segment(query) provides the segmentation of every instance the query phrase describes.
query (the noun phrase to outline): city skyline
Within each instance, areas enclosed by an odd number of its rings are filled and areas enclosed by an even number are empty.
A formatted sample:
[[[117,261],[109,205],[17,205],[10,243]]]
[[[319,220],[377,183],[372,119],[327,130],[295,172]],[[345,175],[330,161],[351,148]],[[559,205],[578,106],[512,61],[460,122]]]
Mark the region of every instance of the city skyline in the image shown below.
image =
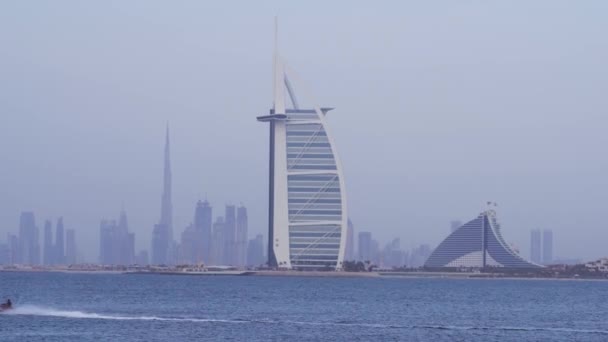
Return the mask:
[[[465,218],[489,198],[501,204],[501,221],[510,228],[509,241],[527,255],[530,229],[550,227],[556,236],[554,257],[592,260],[605,255],[601,237],[605,236],[603,223],[596,219],[608,200],[602,174],[607,166],[600,147],[606,146],[604,104],[600,89],[605,89],[603,58],[607,48],[599,44],[604,26],[602,4],[586,4],[588,16],[559,5],[552,5],[555,16],[538,16],[548,3],[529,4],[530,11],[520,11],[506,4],[448,5],[446,11],[437,12],[429,4],[390,4],[379,13],[354,3],[347,13],[333,4],[316,13],[297,4],[285,4],[280,14],[285,23],[280,44],[293,66],[313,88],[319,103],[337,107],[327,118],[340,148],[349,195],[349,215],[358,227],[373,232],[379,241],[388,241],[398,235],[408,250],[425,242],[435,247],[445,236],[448,221]],[[6,129],[0,140],[4,176],[0,184],[0,237],[16,232],[21,211],[34,211],[40,225],[47,218],[65,217],[74,228],[88,260],[96,260],[99,218],[114,216],[123,203],[129,212],[130,226],[137,235],[136,250],[149,249],[152,226],[158,222],[161,135],[168,120],[172,126],[174,236],[192,220],[192,204],[206,195],[217,204],[239,199],[247,204],[251,234],[267,231],[267,133],[251,117],[265,112],[271,99],[271,62],[273,5],[244,5],[248,16],[238,13],[227,22],[208,14],[206,4],[181,4],[162,11],[149,7],[149,21],[133,27],[132,18],[142,11],[138,5],[102,6],[93,14],[76,7],[50,8],[42,21],[23,4],[8,4],[0,25],[12,34],[6,44],[14,48],[3,58],[0,69],[6,76],[0,106]],[[310,27],[308,14],[333,25],[324,29]],[[446,13],[451,11],[474,13],[466,23]],[[149,23],[166,20],[170,23],[162,29]],[[218,5],[221,14],[232,11],[227,5]],[[67,13],[75,21],[65,21],[60,13]]]
[[[608,333],[602,314],[608,311],[608,302],[602,299],[608,279],[608,230],[602,214],[608,205],[608,133],[607,0],[465,1],[192,1],[47,1],[0,1],[0,182],[0,315],[2,340],[165,341],[358,341],[604,341]]]
[[[154,225],[150,249],[135,250],[135,233],[129,233],[126,210],[122,208],[118,221],[102,219],[99,230],[99,256],[96,262],[102,265],[129,265],[138,263],[148,265],[203,264],[213,266],[221,265],[243,267],[256,265],[249,261],[249,257],[259,261],[261,255],[267,258],[275,252],[270,249],[265,253],[258,250],[265,245],[258,240],[264,235],[258,233],[253,239],[249,239],[248,230],[247,210],[242,204],[238,207],[226,203],[224,215],[213,218],[212,207],[207,199],[197,201],[193,221],[181,232],[181,240],[173,238],[172,219],[173,215],[169,123],[165,129],[165,138],[160,216],[159,223]],[[8,234],[6,243],[0,245],[5,253],[13,253],[3,259],[16,263],[51,266],[71,264],[77,261],[84,262],[82,257],[77,258],[76,242],[74,229],[67,229],[67,238],[64,233],[63,216],[57,219],[54,244],[51,221],[46,219],[42,235],[44,245],[40,245],[40,232],[33,212],[21,212],[19,231],[17,235]],[[402,249],[399,236],[391,239],[382,249],[379,240],[372,239],[372,232],[361,231],[356,240],[353,222],[345,216],[347,224],[341,233],[344,237],[336,249],[343,251],[342,261],[368,261],[379,267],[422,267],[433,250],[427,243],[408,249]],[[553,260],[553,230],[542,230],[542,246],[540,229],[531,229],[529,260],[537,264],[549,265]],[[283,70],[276,71],[295,108],[284,110],[289,115],[296,130],[284,130],[300,138],[303,132],[299,127],[309,127],[314,110],[299,110],[293,87]],[[504,241],[498,232],[499,245],[508,246],[505,253],[524,260],[518,249]],[[449,232],[454,233],[463,225],[460,220],[451,220]],[[464,265],[475,259],[474,264],[479,264],[478,257],[462,256],[466,262],[452,261]],[[258,117],[258,121],[271,121],[276,109],[272,109],[269,116]],[[493,202],[487,202],[487,206],[494,206],[490,221],[495,222],[495,211],[498,205]],[[273,267],[285,268],[265,258],[264,264]],[[466,242],[463,246],[451,245],[451,250],[468,249]],[[324,175],[327,170],[313,170],[312,175]],[[271,128],[271,141],[275,140],[276,125]],[[307,141],[304,145],[319,145],[318,141]],[[337,259],[333,267],[340,268],[341,259]],[[323,108],[320,111],[324,117],[329,109]],[[285,137],[279,139],[287,142],[288,149],[290,140]],[[299,150],[298,159],[307,152]],[[326,268],[319,265],[313,265],[312,269]],[[298,171],[297,176],[311,176]],[[289,192],[289,198],[299,194]],[[276,68],[286,68],[280,64],[276,64]],[[305,227],[311,227],[310,222],[305,222]],[[497,264],[489,255],[490,263]],[[301,232],[297,232],[296,239],[300,238]],[[302,126],[297,120],[305,120]],[[316,137],[319,127],[312,136]],[[18,248],[14,251],[15,240]],[[319,240],[315,238],[315,247]]]
[[[167,262],[156,263],[149,259],[149,250],[135,250],[135,234],[129,232],[127,214],[123,207],[117,220],[102,219],[99,232],[100,255],[96,261],[85,260],[79,252],[76,241],[74,229],[67,229],[64,236],[63,217],[58,218],[54,241],[51,220],[46,220],[44,224],[43,245],[33,251],[23,246],[37,239],[38,228],[35,224],[35,214],[31,212],[21,212],[21,230],[16,234],[9,234],[8,243],[0,243],[0,264],[21,264],[30,265],[30,254],[37,255],[43,253],[42,259],[31,265],[57,266],[90,263],[102,265],[162,265]],[[247,233],[247,209],[242,205],[235,209],[235,205],[225,205],[225,216],[217,216],[212,224],[212,207],[208,201],[199,200],[195,205],[194,220],[181,232],[181,242],[175,241],[175,259],[166,264],[171,265],[179,265],[234,266],[238,268],[267,266],[267,258],[263,234],[257,234],[250,239]],[[402,248],[400,237],[395,237],[384,245],[373,237],[371,232],[355,230],[354,225],[349,218],[344,261],[362,261],[383,269],[400,268],[404,267],[415,268],[422,267],[433,251],[432,245],[424,244],[410,248]],[[487,216],[486,223],[497,236],[487,249],[503,246],[504,250],[498,252],[504,263],[504,255],[511,259],[505,266],[510,262],[525,259],[513,245],[508,245],[502,236],[500,226],[495,219],[495,211],[491,210],[480,214],[479,218],[468,223],[462,228],[468,232],[455,239],[465,244],[449,244],[449,248],[444,247],[436,253],[443,255],[455,255],[470,247],[470,242],[479,239],[470,233],[480,227],[480,217]],[[530,260],[538,265],[567,264],[580,263],[579,259],[554,259],[553,254],[553,231],[546,229],[542,230],[542,244],[540,240],[541,229],[532,229],[531,234],[531,245]],[[231,216],[236,212],[235,243],[226,236],[227,229],[225,217]],[[461,265],[469,267],[479,262],[477,256],[464,255],[459,260],[467,261]],[[495,265],[496,261],[488,254],[489,265]],[[456,226],[452,220],[450,224],[451,229]]]
[[[129,231],[128,217],[124,205],[117,220],[102,218],[99,224],[98,237],[98,256],[87,261],[101,265],[169,265],[186,264],[227,265],[239,267],[251,266],[247,257],[251,256],[257,265],[264,254],[260,249],[264,244],[259,242],[261,234],[257,234],[254,239],[249,239],[247,208],[242,204],[237,207],[226,203],[224,216],[216,216],[215,233],[220,238],[214,240],[211,223],[213,219],[212,208],[208,200],[196,202],[193,221],[181,232],[181,241],[173,239],[173,229],[172,186],[169,126],[167,122],[165,137],[162,190],[159,223],[154,225],[153,236],[149,248],[136,250],[136,234]],[[63,217],[58,217],[54,234],[51,220],[45,220],[43,230],[36,223],[35,213],[31,211],[24,211],[20,213],[19,227],[16,233],[8,232],[6,242],[0,241],[0,264],[44,265],[48,267],[88,262],[78,253],[75,229],[64,229]]]

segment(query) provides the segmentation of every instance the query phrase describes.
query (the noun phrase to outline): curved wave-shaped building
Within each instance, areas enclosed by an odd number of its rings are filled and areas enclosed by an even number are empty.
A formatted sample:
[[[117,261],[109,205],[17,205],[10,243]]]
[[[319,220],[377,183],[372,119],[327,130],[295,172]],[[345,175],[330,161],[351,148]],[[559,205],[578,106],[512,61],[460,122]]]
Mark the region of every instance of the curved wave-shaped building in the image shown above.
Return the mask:
[[[431,268],[490,267],[521,268],[540,268],[544,266],[527,261],[514,251],[504,240],[501,233],[500,226],[496,219],[496,214],[494,210],[487,210],[474,219],[458,228],[444,240],[433,252],[426,262],[424,267]]]
[[[313,270],[318,269],[340,269],[343,261],[347,222],[346,203],[342,170],[331,136],[324,118],[331,108],[320,108],[304,109],[300,108],[287,74],[287,70],[277,53],[275,55],[274,106],[268,115],[258,117],[259,121],[270,122],[269,236],[268,245],[268,266],[286,269]],[[291,100],[292,108],[286,108],[286,93]]]

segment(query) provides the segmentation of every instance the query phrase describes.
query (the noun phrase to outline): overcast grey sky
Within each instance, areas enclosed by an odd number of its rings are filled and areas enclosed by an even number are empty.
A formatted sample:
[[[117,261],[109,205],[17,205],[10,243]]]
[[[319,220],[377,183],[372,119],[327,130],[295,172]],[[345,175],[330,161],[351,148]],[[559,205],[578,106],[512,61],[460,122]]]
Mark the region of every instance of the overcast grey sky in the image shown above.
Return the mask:
[[[349,211],[357,231],[370,230],[382,242],[398,235],[406,248],[425,242],[436,245],[448,234],[450,219],[472,220],[489,200],[496,201],[505,239],[519,246],[524,256],[529,255],[529,229],[554,229],[555,257],[594,258],[607,255],[608,157],[605,152],[608,141],[608,39],[608,1],[586,1],[326,1],[143,1],[3,1],[0,5],[0,242],[8,231],[17,232],[20,211],[34,210],[40,228],[44,219],[64,216],[66,228],[75,228],[80,245],[89,260],[97,260],[100,218],[115,218],[124,204],[140,250],[149,246],[152,225],[159,220],[165,123],[171,122],[175,231],[179,234],[192,219],[196,199],[207,197],[214,207],[214,215],[222,215],[224,203],[245,204],[249,210],[251,235],[267,230],[267,198],[268,126],[255,120],[272,106],[272,68],[273,16],[279,15],[281,53],[307,84],[317,105],[335,107],[328,118],[345,171]]]

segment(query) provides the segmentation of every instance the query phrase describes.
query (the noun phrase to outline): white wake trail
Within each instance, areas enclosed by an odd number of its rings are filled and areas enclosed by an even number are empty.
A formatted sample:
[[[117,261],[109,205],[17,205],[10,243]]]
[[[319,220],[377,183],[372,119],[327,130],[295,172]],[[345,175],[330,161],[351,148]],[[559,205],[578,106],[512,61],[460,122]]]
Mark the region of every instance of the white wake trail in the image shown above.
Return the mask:
[[[4,313],[1,315],[16,315],[57,317],[75,319],[121,320],[140,321],[162,321],[183,322],[206,323],[273,324],[303,325],[318,326],[356,326],[365,328],[388,329],[421,329],[444,330],[496,330],[519,331],[546,331],[568,333],[608,335],[608,330],[544,327],[508,327],[460,326],[438,325],[392,325],[372,323],[352,322],[322,322],[290,321],[258,319],[250,320],[237,320],[217,319],[164,317],[152,316],[133,316],[102,314],[77,311],[60,310],[51,308],[32,305],[20,305],[15,308]]]
[[[79,319],[93,319],[116,320],[129,320],[152,321],[200,322],[215,322],[238,323],[242,323],[242,321],[221,320],[213,319],[183,318],[172,318],[152,316],[133,316],[113,315],[93,313],[78,311],[61,310],[45,307],[30,305],[23,305],[4,313],[11,315],[23,315],[38,316],[57,317]]]

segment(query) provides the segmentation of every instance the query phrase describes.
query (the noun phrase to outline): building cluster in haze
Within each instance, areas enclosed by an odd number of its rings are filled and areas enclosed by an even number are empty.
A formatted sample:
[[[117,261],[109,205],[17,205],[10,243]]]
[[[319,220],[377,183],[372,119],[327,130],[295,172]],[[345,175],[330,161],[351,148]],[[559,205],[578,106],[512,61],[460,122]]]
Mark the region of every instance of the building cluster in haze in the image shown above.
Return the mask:
[[[52,266],[59,265],[74,264],[82,260],[79,256],[74,229],[64,229],[63,218],[60,217],[57,221],[54,234],[51,220],[46,220],[44,225],[42,245],[40,242],[40,230],[36,223],[34,212],[22,212],[20,216],[19,226],[19,230],[17,235],[9,233],[7,237],[7,242],[0,245],[0,264],[15,264],[38,265]]]
[[[196,202],[193,221],[181,233],[178,240],[175,240],[173,230],[173,213],[171,194],[171,170],[169,150],[169,135],[167,130],[165,150],[164,182],[159,223],[152,227],[151,249],[137,252],[135,246],[136,238],[135,233],[130,231],[126,210],[122,210],[117,220],[113,219],[102,219],[99,226],[99,253],[98,264],[103,265],[176,265],[180,264],[199,265],[217,265],[241,267],[263,265],[266,261],[265,245],[263,235],[259,234],[252,239],[248,239],[248,218],[246,206],[225,205],[224,215],[213,220],[213,208],[207,200]],[[84,262],[78,254],[74,229],[64,229],[63,218],[58,218],[54,234],[51,221],[47,220],[44,226],[42,245],[40,241],[40,230],[36,223],[33,211],[21,213],[18,235],[8,234],[7,243],[0,243],[0,265],[17,265],[48,266],[71,265]]]
[[[172,185],[169,132],[167,127],[165,146],[163,185],[160,218],[158,224],[154,225],[152,233],[150,260],[148,261],[146,252],[141,252],[138,262],[140,264],[166,265],[189,264],[220,265],[240,267],[263,264],[264,250],[263,238],[260,234],[251,240],[248,239],[248,218],[246,206],[225,205],[224,215],[213,220],[213,208],[207,200],[196,202],[193,220],[182,232],[179,241],[174,241],[172,194]]]
[[[174,232],[172,194],[172,184],[169,131],[167,127],[164,158],[163,190],[161,198],[160,220],[152,229],[151,248],[150,253],[146,250],[135,253],[135,236],[129,230],[126,212],[122,212],[118,221],[110,220],[102,220],[100,227],[100,256],[99,263],[103,265],[177,265],[181,264],[196,265],[220,265],[240,267],[261,265],[265,262],[264,239],[262,235],[257,235],[254,239],[248,240],[248,218],[246,206],[225,205],[224,215],[213,220],[213,208],[207,200],[196,203],[192,222],[184,229],[176,241]]]
[[[432,251],[430,246],[426,244],[422,244],[408,251],[402,248],[400,238],[394,238],[382,248],[380,244],[369,231],[363,231],[356,234],[353,223],[349,219],[346,238],[345,255],[344,260],[349,261],[357,261],[368,262],[382,268],[398,268],[407,267],[412,268],[421,267]]]
[[[120,214],[119,221],[103,219],[100,223],[99,234],[99,263],[105,265],[130,265],[136,263],[135,256],[135,234],[129,231],[127,216],[124,208]]]
[[[248,223],[247,208],[243,206],[225,205],[224,216],[218,216],[213,221],[213,209],[209,202],[205,200],[196,202],[193,222],[188,225],[181,233],[179,241],[164,240],[165,236],[161,233],[163,228],[161,224],[156,225],[152,243],[152,258],[151,263],[157,265],[196,264],[233,266],[240,267],[264,264],[264,247],[262,234],[251,240],[248,239]]]
[[[219,216],[213,222],[212,207],[206,199],[196,203],[193,222],[188,225],[182,232],[179,241],[173,240],[165,230],[164,224],[155,224],[151,246],[152,250],[151,259],[147,250],[143,250],[136,254],[135,249],[135,235],[129,231],[127,216],[123,209],[118,220],[102,220],[100,224],[100,252],[99,263],[103,265],[177,265],[182,264],[195,265],[200,264],[217,266],[221,265],[241,267],[262,265],[265,261],[263,235],[257,235],[254,239],[248,240],[248,229],[247,209],[243,206],[225,205],[225,216]]]

